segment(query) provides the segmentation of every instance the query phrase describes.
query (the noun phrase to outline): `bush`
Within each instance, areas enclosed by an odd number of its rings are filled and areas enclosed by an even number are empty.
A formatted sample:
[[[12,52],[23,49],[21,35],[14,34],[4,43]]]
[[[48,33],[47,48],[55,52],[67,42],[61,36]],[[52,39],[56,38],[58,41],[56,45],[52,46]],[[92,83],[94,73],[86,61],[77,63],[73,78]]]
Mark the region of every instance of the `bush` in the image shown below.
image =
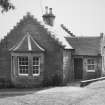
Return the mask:
[[[62,81],[61,77],[57,74],[54,75],[50,78],[48,78],[50,79],[46,78],[43,83],[45,87],[46,86],[59,86],[60,85]]]
[[[11,81],[7,79],[4,78],[0,78],[0,88],[9,88],[13,87]]]
[[[55,86],[59,86],[61,82],[61,77],[59,75],[55,74],[52,79],[52,85]]]

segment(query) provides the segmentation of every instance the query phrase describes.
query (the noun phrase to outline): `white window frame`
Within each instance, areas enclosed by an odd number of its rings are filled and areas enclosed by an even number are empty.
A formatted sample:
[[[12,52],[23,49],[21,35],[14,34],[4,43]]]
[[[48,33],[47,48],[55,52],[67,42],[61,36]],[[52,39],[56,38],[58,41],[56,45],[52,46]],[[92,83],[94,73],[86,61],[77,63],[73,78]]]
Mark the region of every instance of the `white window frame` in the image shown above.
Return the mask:
[[[39,76],[40,74],[40,63],[41,59],[40,61],[41,58],[38,56],[33,56],[32,61],[32,75],[35,76]],[[33,60],[35,57],[39,59],[38,62],[38,64],[33,64],[34,60]],[[38,73],[33,73],[34,69],[34,67],[38,67]]]
[[[87,60],[86,69],[87,67],[87,72],[95,72],[96,68],[96,59],[94,58],[88,58]],[[93,70],[89,70],[88,67],[89,66],[91,66],[94,65],[94,69]],[[94,64],[90,64],[89,65],[88,60],[93,60],[94,62]]]
[[[28,76],[30,74],[28,73],[20,73],[20,66],[24,66],[24,67],[28,66],[29,69],[29,60],[28,61],[28,65],[21,65],[19,64],[20,60],[19,62],[19,57],[27,57],[29,59],[28,56],[19,56],[17,57],[18,61],[18,72],[19,76]]]

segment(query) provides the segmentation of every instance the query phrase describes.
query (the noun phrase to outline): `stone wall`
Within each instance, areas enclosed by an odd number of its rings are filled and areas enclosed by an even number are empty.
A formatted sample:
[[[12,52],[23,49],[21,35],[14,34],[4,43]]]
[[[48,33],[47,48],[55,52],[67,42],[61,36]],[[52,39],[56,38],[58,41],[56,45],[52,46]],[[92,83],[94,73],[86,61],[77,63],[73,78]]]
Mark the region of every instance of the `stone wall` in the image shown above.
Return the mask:
[[[74,75],[73,71],[73,67],[71,55],[72,51],[68,50],[64,50],[63,53],[63,82],[66,83],[73,80],[73,73]]]
[[[53,48],[53,51],[49,52],[51,51],[47,51],[45,54],[45,64],[44,62],[45,66],[45,68],[44,72],[45,70],[44,75],[44,84],[47,85],[56,85],[54,84],[58,85],[62,83],[63,75],[63,67],[62,69],[63,65],[63,61],[62,52],[62,48],[55,48],[55,51]],[[56,45],[55,47],[57,47]]]
[[[83,80],[92,79],[101,77],[102,67],[102,61],[101,63],[102,58],[97,56],[95,57],[84,57],[83,60]],[[87,69],[86,60],[89,58],[94,58],[96,61],[96,67],[95,72],[89,72]]]
[[[37,54],[33,53],[16,53],[12,52],[11,57],[12,63],[11,74],[11,78],[12,82],[15,87],[33,87],[42,86],[43,79],[44,65],[44,54],[42,53]],[[29,62],[28,60],[29,64],[29,69],[28,75],[19,75],[18,68],[17,56],[28,56]],[[30,67],[32,64],[33,55],[34,56],[39,56],[40,58],[40,75],[34,76],[33,75],[32,71],[32,67]]]
[[[9,87],[11,84],[11,72],[10,74],[11,60],[10,54],[8,50],[9,49],[4,48],[2,49],[0,45],[0,88],[5,87]]]
[[[36,82],[34,81],[37,81],[39,79],[41,82],[41,86],[43,84],[45,84],[50,85],[54,84],[55,80],[54,81],[55,77],[58,79],[57,85],[60,83],[62,83],[63,71],[62,69],[63,65],[63,51],[62,53],[63,48],[60,43],[56,39],[52,37],[50,32],[47,31],[47,28],[46,30],[42,24],[41,26],[37,20],[30,17],[26,18],[25,18],[18,23],[17,26],[15,26],[13,30],[10,31],[10,33],[8,33],[6,39],[8,43],[8,44],[5,49],[5,51],[0,42],[0,46],[0,78],[3,77],[6,79],[11,79],[11,53],[9,51],[10,47],[11,48],[20,42],[20,41],[24,36],[28,32],[29,32],[37,43],[45,49],[44,58],[44,68],[43,79],[42,81],[42,77],[41,80],[38,78],[40,77],[31,78],[23,77],[19,78],[21,77],[14,78],[12,76],[13,83],[16,87],[17,85],[15,84],[19,84],[20,88],[23,83],[26,88],[27,86],[32,87]],[[37,82],[39,86],[40,82],[39,82]],[[42,82],[43,81],[43,83]]]

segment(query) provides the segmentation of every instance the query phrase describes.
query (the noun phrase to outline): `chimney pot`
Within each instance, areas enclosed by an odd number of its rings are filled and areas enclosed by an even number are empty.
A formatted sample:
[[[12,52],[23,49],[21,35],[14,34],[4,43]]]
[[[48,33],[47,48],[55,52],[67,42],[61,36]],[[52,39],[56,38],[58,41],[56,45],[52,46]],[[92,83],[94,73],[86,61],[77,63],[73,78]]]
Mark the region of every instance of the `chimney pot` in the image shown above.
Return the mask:
[[[52,8],[49,8],[49,14],[52,14]]]
[[[100,37],[103,37],[104,35],[103,31],[101,34],[100,32]]]
[[[42,15],[43,19],[44,23],[45,21],[45,24],[52,26],[54,25],[55,16],[52,12],[52,7],[51,9],[50,7],[48,12],[48,7],[46,5],[45,9],[46,10],[44,15],[43,13],[43,17]]]
[[[46,6],[45,9],[45,14],[48,14],[48,6]]]

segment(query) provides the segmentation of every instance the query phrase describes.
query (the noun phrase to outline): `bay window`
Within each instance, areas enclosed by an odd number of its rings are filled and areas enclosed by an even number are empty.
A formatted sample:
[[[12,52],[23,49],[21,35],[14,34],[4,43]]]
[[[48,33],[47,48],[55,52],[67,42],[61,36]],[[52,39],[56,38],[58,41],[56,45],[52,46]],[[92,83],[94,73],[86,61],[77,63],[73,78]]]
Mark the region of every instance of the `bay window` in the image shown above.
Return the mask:
[[[19,56],[17,57],[18,61],[18,74],[21,75],[25,75],[25,76],[29,75],[30,71],[29,73],[29,69],[31,71],[31,75],[36,76],[40,75],[40,57],[36,56],[30,56],[32,57],[28,56]]]

